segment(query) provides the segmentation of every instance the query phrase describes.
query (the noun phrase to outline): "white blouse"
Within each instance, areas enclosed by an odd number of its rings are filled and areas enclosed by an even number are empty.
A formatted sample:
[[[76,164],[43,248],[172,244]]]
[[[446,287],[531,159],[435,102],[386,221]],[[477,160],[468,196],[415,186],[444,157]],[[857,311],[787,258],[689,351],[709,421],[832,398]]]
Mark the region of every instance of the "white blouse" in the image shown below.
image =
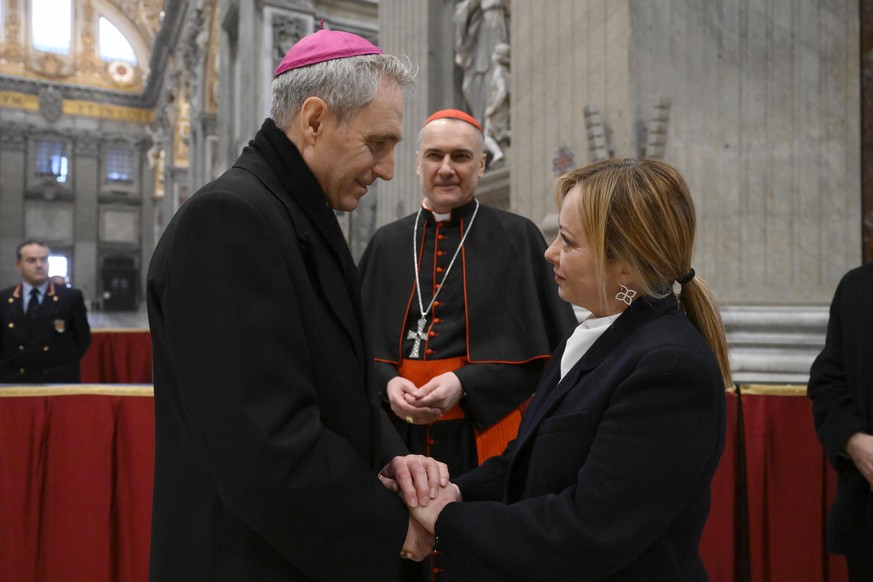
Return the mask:
[[[566,345],[561,361],[561,380],[565,376],[568,371],[576,364],[601,335],[622,313],[612,315],[598,318],[589,317],[580,323],[568,339]]]

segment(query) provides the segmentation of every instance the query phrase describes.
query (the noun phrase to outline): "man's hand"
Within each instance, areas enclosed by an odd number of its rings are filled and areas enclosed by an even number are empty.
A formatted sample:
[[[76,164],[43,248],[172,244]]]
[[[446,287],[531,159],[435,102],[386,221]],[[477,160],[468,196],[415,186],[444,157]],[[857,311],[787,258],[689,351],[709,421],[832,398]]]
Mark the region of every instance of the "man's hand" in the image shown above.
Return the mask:
[[[450,483],[449,485],[439,490],[438,496],[426,507],[411,507],[410,511],[413,517],[430,533],[434,533],[435,524],[443,508],[448,504],[452,502],[460,502],[462,499],[460,490],[454,483]]]
[[[391,409],[398,417],[412,424],[428,424],[437,420],[444,412],[438,408],[433,408],[426,405],[417,405],[415,397],[411,396],[419,390],[411,381],[398,376],[387,382],[386,391]],[[406,399],[411,397],[411,401]]]
[[[427,506],[431,499],[436,498],[440,489],[449,483],[449,472],[446,464],[422,455],[408,455],[403,457],[399,456],[391,460],[379,473],[379,478],[388,489],[399,493],[404,502],[410,507]]]
[[[853,434],[847,441],[845,446],[846,454],[851,458],[855,465],[867,481],[873,492],[873,436],[863,433],[858,432]]]
[[[448,372],[433,378],[428,382],[413,392],[406,392],[403,396],[408,405],[424,408],[438,409],[443,414],[457,404],[463,396],[463,388],[459,379],[455,373]]]
[[[409,516],[408,533],[401,552],[401,557],[415,561],[420,562],[431,553],[435,545],[435,535],[429,532],[418,522],[411,515]]]

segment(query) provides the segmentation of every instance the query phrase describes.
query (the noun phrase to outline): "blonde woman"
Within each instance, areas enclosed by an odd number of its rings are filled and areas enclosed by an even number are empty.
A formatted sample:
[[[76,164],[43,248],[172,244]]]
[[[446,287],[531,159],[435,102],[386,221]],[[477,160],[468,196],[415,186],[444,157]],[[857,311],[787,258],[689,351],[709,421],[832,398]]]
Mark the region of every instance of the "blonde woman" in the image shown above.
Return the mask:
[[[731,381],[722,323],[711,293],[691,267],[696,214],[682,175],[663,161],[645,160],[608,160],[566,173],[558,181],[559,235],[544,254],[553,267],[561,298],[592,313],[555,352],[515,438],[503,453],[448,485],[434,504],[412,510],[424,526],[437,534],[447,576],[450,580],[546,580],[699,581],[708,579],[697,548],[710,505],[710,483],[723,449],[725,428],[725,386]]]

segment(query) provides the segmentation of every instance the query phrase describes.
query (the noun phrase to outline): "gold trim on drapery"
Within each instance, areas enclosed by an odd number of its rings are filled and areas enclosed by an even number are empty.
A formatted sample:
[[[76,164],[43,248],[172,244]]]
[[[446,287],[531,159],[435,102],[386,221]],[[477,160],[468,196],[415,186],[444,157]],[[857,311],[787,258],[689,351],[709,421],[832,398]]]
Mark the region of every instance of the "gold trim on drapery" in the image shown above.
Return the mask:
[[[740,384],[739,390],[742,395],[780,396],[807,396],[807,385],[777,385],[755,384]]]
[[[135,396],[154,397],[153,385],[132,385],[86,384],[52,385],[30,385],[18,385],[0,386],[0,397],[36,397],[82,395],[127,396]]]

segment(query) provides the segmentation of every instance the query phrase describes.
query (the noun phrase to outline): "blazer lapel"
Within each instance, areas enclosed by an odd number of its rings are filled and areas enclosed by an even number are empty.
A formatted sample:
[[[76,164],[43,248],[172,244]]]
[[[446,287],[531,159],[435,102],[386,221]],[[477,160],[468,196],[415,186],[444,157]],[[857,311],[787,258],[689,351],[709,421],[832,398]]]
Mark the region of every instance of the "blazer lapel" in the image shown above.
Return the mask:
[[[584,381],[583,377],[600,365],[616,348],[626,340],[640,327],[677,304],[674,295],[658,300],[639,299],[629,308],[611,325],[604,332],[559,382],[560,360],[566,345],[566,340],[552,358],[535,396],[527,410],[519,430],[519,441],[518,449],[519,453],[536,433],[538,427],[544,419],[548,417],[570,391],[581,385]]]

